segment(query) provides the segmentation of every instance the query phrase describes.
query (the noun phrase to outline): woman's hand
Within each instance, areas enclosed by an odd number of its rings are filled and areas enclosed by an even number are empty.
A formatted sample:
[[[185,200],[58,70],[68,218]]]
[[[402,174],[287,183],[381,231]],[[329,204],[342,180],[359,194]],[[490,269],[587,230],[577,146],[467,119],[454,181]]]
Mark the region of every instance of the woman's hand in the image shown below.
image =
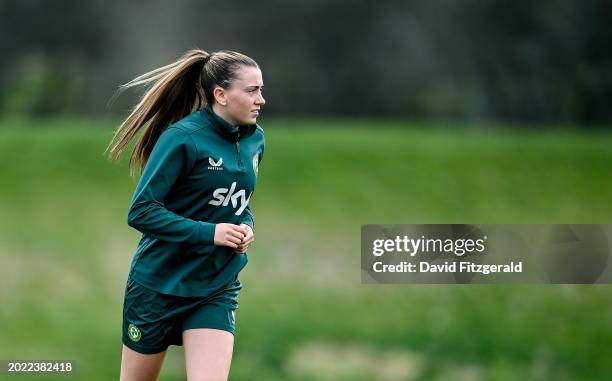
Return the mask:
[[[244,229],[245,235],[245,236],[241,244],[237,247],[235,251],[238,253],[245,253],[254,242],[254,233],[250,226],[246,224],[241,224],[240,227]]]
[[[226,246],[235,249],[242,245],[247,233],[243,226],[244,224],[240,226],[232,224],[226,223],[220,223],[215,226],[214,240],[214,244],[220,246]]]

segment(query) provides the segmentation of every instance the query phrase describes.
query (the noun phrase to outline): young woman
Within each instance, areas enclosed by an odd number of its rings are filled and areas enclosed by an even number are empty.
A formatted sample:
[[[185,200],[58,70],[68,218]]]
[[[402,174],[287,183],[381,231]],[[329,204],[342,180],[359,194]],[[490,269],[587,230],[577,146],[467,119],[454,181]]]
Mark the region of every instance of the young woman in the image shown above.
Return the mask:
[[[139,167],[142,173],[131,202],[127,222],[142,234],[128,274],[123,310],[123,347],[120,379],[125,380],[157,380],[168,345],[184,345],[188,380],[227,380],[232,356],[238,294],[242,286],[237,275],[247,263],[247,251],[254,241],[254,221],[249,202],[255,187],[258,169],[264,150],[264,132],[255,122],[264,103],[262,74],[256,61],[242,54],[230,51],[206,52],[195,48],[172,64],[157,69],[136,78],[120,88],[151,84],[139,103],[118,129],[108,149],[112,158],[117,159],[139,131],[143,129],[130,158],[131,173]]]

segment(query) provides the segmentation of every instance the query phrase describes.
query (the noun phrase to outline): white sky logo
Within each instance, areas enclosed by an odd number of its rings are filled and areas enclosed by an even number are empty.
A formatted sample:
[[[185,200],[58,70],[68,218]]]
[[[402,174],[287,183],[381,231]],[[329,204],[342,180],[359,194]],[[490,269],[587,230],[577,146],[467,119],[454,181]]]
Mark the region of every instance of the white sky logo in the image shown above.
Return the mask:
[[[245,190],[240,190],[234,193],[237,183],[233,182],[230,189],[224,188],[218,188],[213,192],[213,196],[214,200],[209,201],[209,204],[216,206],[227,206],[231,200],[233,209],[238,206],[238,201],[240,198],[240,205],[239,209],[235,213],[235,215],[241,215],[245,208],[247,207],[252,193],[247,197]]]

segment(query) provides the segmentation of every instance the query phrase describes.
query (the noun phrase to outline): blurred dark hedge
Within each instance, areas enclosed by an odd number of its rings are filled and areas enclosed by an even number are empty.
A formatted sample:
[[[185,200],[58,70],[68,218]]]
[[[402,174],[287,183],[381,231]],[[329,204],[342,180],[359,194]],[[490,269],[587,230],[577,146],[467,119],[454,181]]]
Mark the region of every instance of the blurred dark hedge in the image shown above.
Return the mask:
[[[503,0],[357,1],[302,0],[290,2],[276,0],[219,2],[195,0],[174,1],[131,1],[24,0],[0,2],[0,109],[4,115],[24,114],[41,115],[64,113],[91,114],[124,114],[138,94],[121,97],[110,110],[106,104],[118,85],[143,72],[171,62],[188,49],[196,46],[207,50],[234,49],[249,54],[261,64],[266,84],[267,113],[275,115],[363,115],[472,120],[478,119],[606,125],[612,120],[612,29],[612,5],[609,1],[545,0],[535,2]]]

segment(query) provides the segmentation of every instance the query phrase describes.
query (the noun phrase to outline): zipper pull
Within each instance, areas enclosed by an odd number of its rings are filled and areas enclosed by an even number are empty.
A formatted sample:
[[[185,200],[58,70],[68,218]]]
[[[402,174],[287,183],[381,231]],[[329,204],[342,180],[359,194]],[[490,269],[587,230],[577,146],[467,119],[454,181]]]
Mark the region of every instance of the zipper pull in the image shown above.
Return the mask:
[[[244,167],[244,166],[241,155],[240,150],[240,145],[238,141],[236,143],[236,147],[238,159],[238,164],[240,169],[243,169]]]

